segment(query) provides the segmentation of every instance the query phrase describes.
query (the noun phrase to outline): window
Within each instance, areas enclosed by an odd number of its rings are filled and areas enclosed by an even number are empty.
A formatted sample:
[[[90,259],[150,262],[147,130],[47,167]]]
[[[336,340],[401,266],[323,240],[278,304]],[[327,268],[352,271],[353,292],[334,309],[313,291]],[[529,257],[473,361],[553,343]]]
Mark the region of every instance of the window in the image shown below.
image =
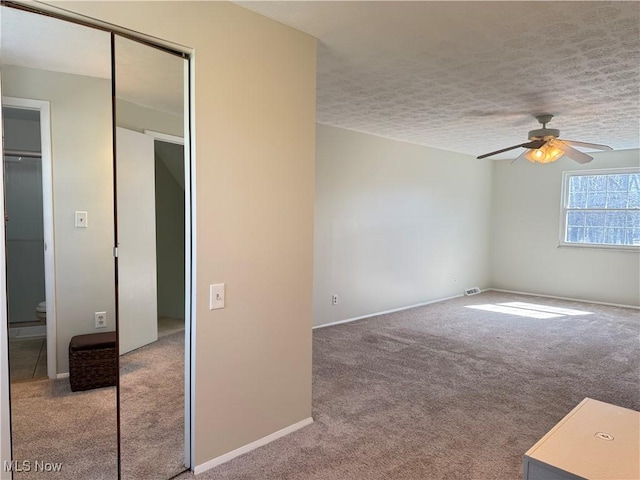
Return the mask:
[[[618,170],[602,170],[587,172],[565,172],[564,177],[563,217],[561,233],[561,244],[568,245],[611,246],[636,248],[640,247],[640,171],[636,169],[622,169]]]

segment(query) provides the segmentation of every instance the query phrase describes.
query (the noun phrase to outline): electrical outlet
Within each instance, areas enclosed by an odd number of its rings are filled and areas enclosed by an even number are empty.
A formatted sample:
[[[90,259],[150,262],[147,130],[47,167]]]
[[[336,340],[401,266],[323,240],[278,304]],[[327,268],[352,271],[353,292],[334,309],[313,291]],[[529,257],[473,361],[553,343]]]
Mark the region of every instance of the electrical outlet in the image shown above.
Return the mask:
[[[338,304],[338,295],[334,294],[332,297],[332,305],[334,306]]]
[[[95,328],[98,329],[106,328],[107,326],[107,317],[106,312],[95,312]]]

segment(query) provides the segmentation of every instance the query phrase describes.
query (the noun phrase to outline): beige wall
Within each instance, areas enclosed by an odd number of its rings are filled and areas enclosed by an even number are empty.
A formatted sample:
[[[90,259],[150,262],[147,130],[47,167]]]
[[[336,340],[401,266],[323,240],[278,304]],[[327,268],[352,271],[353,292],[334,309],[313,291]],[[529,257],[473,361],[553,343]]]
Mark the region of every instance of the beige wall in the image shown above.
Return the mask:
[[[61,7],[194,48],[195,62],[196,216],[196,278],[195,457],[196,466],[311,416],[311,349],[315,112],[315,39],[229,3],[219,2],[60,2]],[[208,307],[209,283],[227,283],[226,309],[211,311]]]
[[[623,151],[595,153],[593,162],[583,165],[566,158],[547,165],[532,164],[526,161],[511,164],[507,161],[494,161],[492,236],[491,248],[492,270],[492,284],[495,288],[603,302],[640,306],[640,253],[635,252],[572,247],[559,247],[561,204],[562,172],[567,171],[640,166],[640,150]]]
[[[478,286],[485,288],[489,286],[488,242],[489,238],[491,167],[490,161],[479,161],[469,156],[391,140],[318,124],[317,137],[314,281],[314,324],[319,325],[462,294],[465,287]],[[331,297],[335,293],[339,298],[338,305],[332,306]]]
[[[52,162],[53,185],[57,340],[57,373],[68,372],[68,346],[71,336],[95,332],[94,312],[107,311],[108,330],[115,329],[115,303],[113,247],[113,182],[111,120],[111,84],[109,80],[12,66],[2,66],[3,95],[49,101],[51,114]],[[88,211],[88,229],[79,229],[74,227],[74,214],[76,210]],[[107,35],[104,48],[109,48]]]

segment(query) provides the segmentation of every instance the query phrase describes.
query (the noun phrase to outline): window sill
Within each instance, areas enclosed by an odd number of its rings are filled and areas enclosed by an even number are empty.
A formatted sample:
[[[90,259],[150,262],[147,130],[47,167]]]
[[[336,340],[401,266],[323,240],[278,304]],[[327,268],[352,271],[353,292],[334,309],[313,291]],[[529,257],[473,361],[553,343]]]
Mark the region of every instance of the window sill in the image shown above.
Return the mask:
[[[565,249],[563,248],[574,249],[592,249],[612,251],[636,253],[640,253],[640,246],[632,246],[610,245],[589,244],[569,243],[559,243],[557,248]]]

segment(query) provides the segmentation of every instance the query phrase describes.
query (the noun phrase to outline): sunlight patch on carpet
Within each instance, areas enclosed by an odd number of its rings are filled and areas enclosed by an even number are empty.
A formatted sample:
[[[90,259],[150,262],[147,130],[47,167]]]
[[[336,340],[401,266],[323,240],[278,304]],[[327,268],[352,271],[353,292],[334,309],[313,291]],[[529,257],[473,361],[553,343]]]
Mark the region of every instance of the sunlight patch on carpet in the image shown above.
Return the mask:
[[[563,315],[573,316],[580,315],[590,315],[594,312],[583,311],[550,306],[523,302],[508,302],[506,303],[500,303],[497,305],[501,305],[519,308],[534,310],[544,312],[555,313]]]

